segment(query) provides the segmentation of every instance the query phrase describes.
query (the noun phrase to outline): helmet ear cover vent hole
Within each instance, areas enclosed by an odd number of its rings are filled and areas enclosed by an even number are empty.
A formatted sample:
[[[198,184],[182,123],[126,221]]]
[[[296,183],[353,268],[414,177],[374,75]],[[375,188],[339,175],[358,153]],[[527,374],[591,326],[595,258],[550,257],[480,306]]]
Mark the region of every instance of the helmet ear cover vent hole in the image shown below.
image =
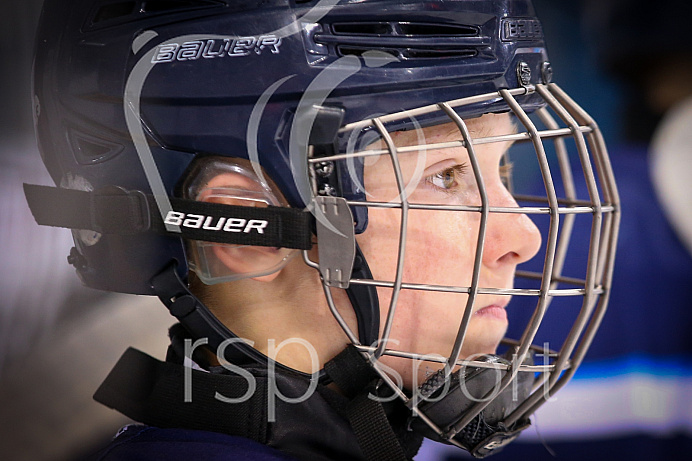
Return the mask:
[[[71,130],[69,136],[73,154],[78,163],[84,165],[89,165],[102,162],[112,158],[122,151],[123,147],[119,144],[103,140],[90,135]]]
[[[110,20],[129,15],[134,11],[136,5],[136,1],[128,1],[124,2],[114,3],[104,5],[99,8],[94,16],[93,23],[97,23]]]
[[[147,1],[143,1],[140,8],[140,13],[157,13],[170,11],[180,9],[214,5],[219,3],[214,1],[184,0],[149,0]]]
[[[139,1],[127,1],[105,4],[98,8],[91,21],[92,26],[97,24],[131,16],[133,20],[141,17],[167,13],[182,10],[218,6],[222,6],[225,4],[218,0],[143,0]]]

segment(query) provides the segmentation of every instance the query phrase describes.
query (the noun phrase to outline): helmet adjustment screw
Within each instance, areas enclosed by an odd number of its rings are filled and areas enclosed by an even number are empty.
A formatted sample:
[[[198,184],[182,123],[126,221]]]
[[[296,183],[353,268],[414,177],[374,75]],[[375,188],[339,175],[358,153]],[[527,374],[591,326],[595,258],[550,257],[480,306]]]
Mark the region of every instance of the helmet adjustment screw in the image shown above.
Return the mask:
[[[67,259],[68,264],[72,265],[77,269],[82,269],[86,267],[86,260],[82,254],[78,251],[76,247],[72,247],[68,256]]]
[[[333,162],[328,161],[324,161],[316,164],[315,169],[316,174],[322,177],[326,177],[331,175],[334,170],[334,166]]]
[[[530,85],[532,74],[530,66],[524,61],[519,61],[516,68],[517,79],[520,84],[525,87]]]

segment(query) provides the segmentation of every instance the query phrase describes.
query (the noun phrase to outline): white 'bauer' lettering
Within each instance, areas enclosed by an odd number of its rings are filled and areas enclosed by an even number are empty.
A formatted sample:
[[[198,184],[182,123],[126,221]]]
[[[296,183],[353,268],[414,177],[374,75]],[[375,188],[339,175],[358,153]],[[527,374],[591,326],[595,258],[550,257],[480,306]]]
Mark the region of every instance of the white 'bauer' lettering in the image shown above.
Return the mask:
[[[226,218],[223,217],[219,218],[219,220],[216,225],[212,227],[211,225],[210,225],[214,217],[208,216],[205,221],[202,227],[203,229],[208,230],[216,231],[221,230],[226,219]]]
[[[263,220],[250,220],[247,225],[243,232],[245,233],[249,233],[251,229],[255,229],[258,233],[262,234],[264,233],[263,229],[268,225],[268,222]]]
[[[240,232],[245,225],[247,220],[240,218],[228,218],[226,224],[223,229],[224,231],[231,232]]]
[[[185,214],[180,212],[170,211],[169,211],[164,222],[165,224],[176,225],[178,226],[182,225],[183,218],[185,217]]]
[[[200,228],[205,217],[201,215],[192,214],[188,214],[186,219],[182,222],[184,227],[195,228]]]
[[[213,224],[215,217],[195,214],[189,214],[173,211],[169,211],[164,220],[165,224],[197,229],[201,228],[208,231],[218,231],[222,230],[228,232],[241,233],[249,233],[253,230],[260,234],[264,234],[264,230],[269,225],[268,221],[255,219],[248,220],[241,218],[227,217],[219,217],[217,222]]]

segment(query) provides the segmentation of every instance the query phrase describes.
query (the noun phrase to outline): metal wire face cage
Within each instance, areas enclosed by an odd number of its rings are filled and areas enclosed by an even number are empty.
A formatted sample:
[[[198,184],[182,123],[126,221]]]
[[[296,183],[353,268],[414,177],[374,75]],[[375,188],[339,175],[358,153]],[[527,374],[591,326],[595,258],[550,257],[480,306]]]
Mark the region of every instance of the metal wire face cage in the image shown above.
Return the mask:
[[[320,271],[327,300],[335,317],[358,350],[367,356],[385,383],[432,432],[434,438],[468,449],[484,438],[483,427],[516,428],[572,378],[595,335],[608,303],[619,218],[618,194],[603,138],[595,121],[555,84],[541,84],[459,99],[349,124],[339,130],[344,137],[370,131],[372,142],[348,143],[333,154],[309,157],[320,246],[319,262],[310,260],[306,251],[305,262]],[[467,277],[452,273],[437,280],[410,280],[411,266],[427,259],[432,265],[445,266],[446,260],[436,261],[434,252],[419,258],[412,254],[431,243],[419,232],[411,231],[411,219],[439,224],[439,217],[449,213],[466,215],[473,239]],[[517,267],[512,286],[498,286],[483,277],[484,256],[492,236],[489,222],[525,214],[540,229],[542,240],[537,255]],[[394,231],[388,237],[394,246],[391,271],[373,270],[373,279],[346,277],[351,273],[334,254],[334,246],[342,252],[362,236],[353,235],[353,217],[350,211],[367,206],[371,227],[376,213],[385,213]],[[422,170],[420,159],[433,152],[461,152],[469,159],[464,175],[475,190],[472,198],[432,201],[415,194],[416,187],[432,180]],[[386,160],[397,193],[385,200],[368,190],[367,178],[363,186],[365,201],[331,196],[330,188],[320,185],[319,177],[339,163],[371,165]],[[363,344],[339,312],[332,298],[332,288],[365,285],[377,287],[382,312],[379,339],[373,344]],[[420,322],[435,325],[434,312],[419,312],[412,317],[409,304],[426,297],[454,296],[456,323],[452,327],[455,336],[444,350],[430,350],[437,342],[407,341],[402,348],[397,325]],[[497,352],[505,358],[498,358],[488,351],[473,354],[473,317],[482,297],[509,301],[510,331]],[[465,106],[493,101],[505,103],[516,127],[501,133],[468,129],[475,121],[460,118]],[[453,415],[441,416],[433,404],[449,391],[449,377],[468,382],[478,370],[493,370],[490,386],[475,388]],[[503,179],[515,203],[497,203],[482,165],[487,147],[503,150],[500,172],[507,172],[510,156],[513,174]],[[406,136],[410,140],[402,146],[398,139],[401,123],[431,116],[452,127],[457,137],[431,138],[420,124]],[[403,384],[390,365],[403,358],[423,366],[422,379],[413,373],[414,388]],[[523,110],[516,98],[528,94],[540,95],[546,106],[530,115]],[[411,329],[418,335],[442,336],[451,323],[449,315],[443,315],[436,331]],[[511,405],[505,401],[500,415],[492,413],[492,404],[513,388]],[[449,171],[433,177],[432,181],[456,181]],[[415,309],[431,309],[423,301]],[[485,417],[479,423],[479,415],[485,410]],[[527,389],[516,391],[517,383]],[[584,234],[572,239],[576,231]]]

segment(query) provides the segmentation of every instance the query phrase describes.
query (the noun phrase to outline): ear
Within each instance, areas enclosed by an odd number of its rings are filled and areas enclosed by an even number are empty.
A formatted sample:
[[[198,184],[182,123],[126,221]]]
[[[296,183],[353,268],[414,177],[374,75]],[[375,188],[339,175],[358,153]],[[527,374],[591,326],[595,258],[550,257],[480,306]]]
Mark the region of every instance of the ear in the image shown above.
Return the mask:
[[[261,274],[250,278],[259,281],[268,282],[274,280],[283,269],[267,274],[266,273],[281,263],[286,255],[286,250],[272,247],[223,245],[213,245],[213,253],[219,262],[228,268],[232,273],[243,274]],[[257,200],[254,193],[259,187],[253,180],[241,174],[232,172],[224,172],[215,176],[208,181],[198,198],[200,201],[230,205],[255,207],[264,206],[264,203]]]

